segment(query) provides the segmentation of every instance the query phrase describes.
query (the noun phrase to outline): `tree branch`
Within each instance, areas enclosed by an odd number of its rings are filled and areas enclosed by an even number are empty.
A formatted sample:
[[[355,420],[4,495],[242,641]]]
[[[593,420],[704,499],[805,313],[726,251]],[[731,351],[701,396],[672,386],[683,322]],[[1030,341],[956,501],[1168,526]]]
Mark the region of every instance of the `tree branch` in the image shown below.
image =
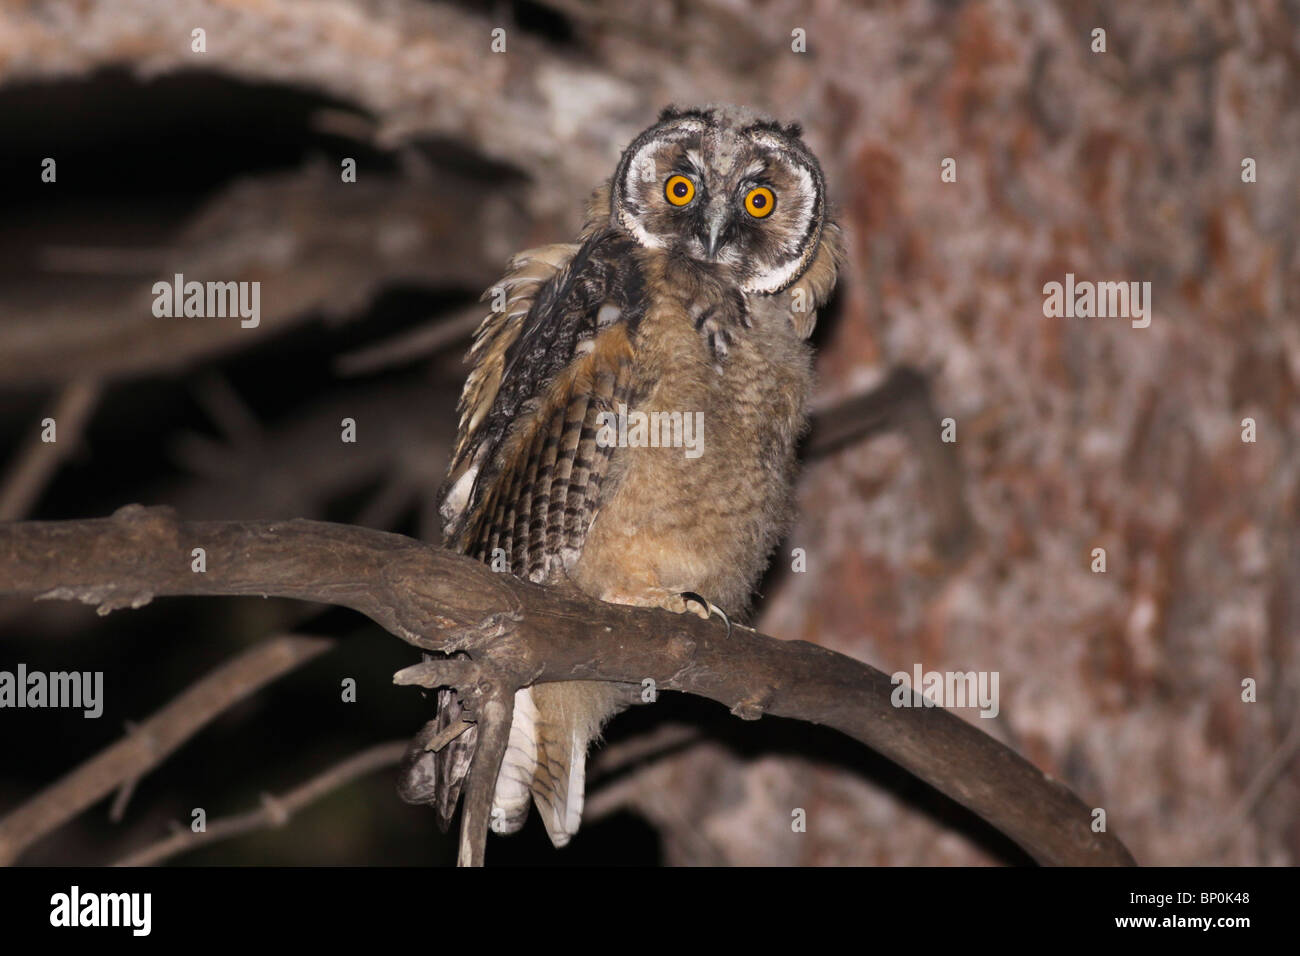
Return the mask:
[[[265,793],[258,808],[234,816],[210,821],[204,831],[194,832],[188,829],[181,829],[167,837],[122,858],[115,866],[148,866],[204,845],[229,839],[264,828],[283,826],[294,813],[359,777],[398,763],[407,747],[406,742],[399,741],[371,747],[329,768],[285,794],[277,797]]]
[[[826,456],[868,435],[892,429],[902,431],[916,448],[924,467],[930,492],[930,505],[934,512],[939,546],[955,558],[963,556],[974,543],[975,525],[967,504],[960,459],[951,443],[944,443],[940,435],[942,418],[933,404],[929,382],[923,373],[909,366],[900,366],[893,369],[884,381],[874,388],[817,412],[812,417],[810,434],[802,451],[806,460],[814,460]]]
[[[385,176],[365,178],[340,190],[338,172],[316,163],[301,170],[236,181],[202,205],[168,241],[155,262],[87,290],[83,283],[68,281],[66,255],[60,255],[24,282],[6,282],[0,290],[0,385],[22,386],[92,379],[106,382],[185,369],[205,360],[263,344],[267,337],[325,316],[357,316],[390,283],[416,283],[432,288],[479,290],[498,277],[504,254],[489,247],[498,230],[514,235],[531,225],[505,195],[495,195],[452,176],[428,180]],[[241,320],[201,321],[183,317],[159,318],[152,313],[154,282],[171,280],[177,274],[203,281],[254,277],[276,293],[263,299],[257,327],[245,328]]]
[[[875,749],[997,827],[1043,864],[1132,864],[1132,856],[1112,834],[1092,832],[1090,811],[1074,795],[1004,746],[941,707],[893,707],[890,677],[864,663],[803,641],[780,641],[743,627],[726,636],[723,625],[692,616],[602,603],[568,587],[542,587],[492,570],[473,559],[392,534],[321,522],[182,522],[168,509],[132,505],[105,519],[0,525],[0,594],[81,600],[98,606],[101,613],[168,595],[260,594],[331,603],[355,609],[414,646],[444,653],[463,652],[477,665],[468,676],[461,660],[433,660],[403,671],[402,682],[452,686],[479,694],[479,758],[466,796],[488,794],[465,813],[490,813],[490,782],[501,757],[489,740],[509,733],[508,693],[534,683],[580,679],[637,683],[652,679],[657,689],[691,693],[724,703],[745,720],[769,714],[826,724]],[[487,816],[462,833],[462,861],[480,862]],[[191,572],[192,548],[206,550],[206,572]]]
[[[334,645],[332,640],[302,636],[280,636],[253,647],[201,679],[145,721],[130,730],[127,735],[9,813],[0,822],[0,866],[12,863],[26,848],[114,790],[134,782],[159,763],[219,714],[286,672],[315,657]],[[13,553],[6,542],[0,545],[5,557],[0,558],[0,581],[14,581],[6,564]],[[12,530],[33,525],[0,525],[0,541]],[[6,593],[13,593],[8,583],[2,586]],[[40,523],[47,527],[57,527],[57,523]]]
[[[37,501],[62,461],[75,451],[85,427],[98,404],[101,388],[94,379],[80,379],[72,382],[62,389],[51,417],[62,434],[61,439],[46,444],[40,437],[41,428],[35,428],[26,448],[17,455],[0,485],[0,521],[16,520],[25,515]]]

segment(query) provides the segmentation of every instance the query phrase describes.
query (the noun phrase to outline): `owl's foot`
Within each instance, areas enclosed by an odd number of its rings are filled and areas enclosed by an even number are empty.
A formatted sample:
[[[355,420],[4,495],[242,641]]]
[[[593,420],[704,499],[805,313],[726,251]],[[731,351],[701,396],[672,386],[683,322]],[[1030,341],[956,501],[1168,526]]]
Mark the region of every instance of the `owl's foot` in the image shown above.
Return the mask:
[[[730,638],[732,627],[729,618],[724,611],[697,593],[693,592],[681,592],[680,596],[689,611],[692,604],[700,605],[701,610],[693,612],[706,620],[715,615],[721,618],[727,629],[726,637]]]
[[[659,607],[674,613],[693,613],[706,620],[715,615],[721,618],[727,627],[727,637],[731,634],[732,626],[729,618],[724,611],[697,593],[688,591],[677,591],[657,586],[653,586],[633,591],[618,589],[607,590],[601,596],[603,600],[613,603],[645,607]]]

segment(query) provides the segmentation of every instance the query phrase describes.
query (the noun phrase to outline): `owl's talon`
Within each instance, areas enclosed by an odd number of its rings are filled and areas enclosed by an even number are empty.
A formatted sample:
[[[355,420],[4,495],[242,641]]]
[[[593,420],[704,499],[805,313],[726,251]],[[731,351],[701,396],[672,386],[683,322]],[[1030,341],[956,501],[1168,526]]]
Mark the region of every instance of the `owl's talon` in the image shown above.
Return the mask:
[[[688,606],[692,603],[699,604],[705,612],[699,616],[707,619],[715,615],[722,619],[727,628],[726,637],[730,638],[732,626],[728,616],[722,609],[695,592],[681,592],[680,596]]]

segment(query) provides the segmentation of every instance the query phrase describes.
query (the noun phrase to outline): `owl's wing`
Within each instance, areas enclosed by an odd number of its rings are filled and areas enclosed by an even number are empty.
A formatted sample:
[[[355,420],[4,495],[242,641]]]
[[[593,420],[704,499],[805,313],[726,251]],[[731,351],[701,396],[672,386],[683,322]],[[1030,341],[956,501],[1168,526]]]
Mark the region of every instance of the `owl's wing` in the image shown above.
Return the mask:
[[[788,316],[797,334],[807,339],[812,333],[816,320],[816,311],[828,301],[835,287],[839,268],[843,263],[845,255],[842,230],[834,221],[828,221],[824,227],[817,251],[812,261],[801,277],[783,293],[783,306],[789,310]]]
[[[539,291],[567,268],[580,247],[576,244],[555,244],[521,252],[511,259],[506,273],[498,283],[486,290],[481,298],[491,303],[491,310],[479,326],[468,359],[472,366],[458,404],[458,431],[440,507],[446,541],[450,545],[456,529],[462,526],[479,471],[493,438],[499,438],[503,422],[485,423],[496,403],[510,352],[523,334],[527,317],[537,300]]]
[[[446,545],[528,579],[542,582],[575,562],[608,489],[603,486],[614,449],[597,443],[598,415],[631,403],[633,336],[644,309],[641,278],[629,239],[603,232],[576,246],[551,246],[518,255],[497,289],[504,290],[504,308],[485,319],[471,353],[474,365],[460,402],[460,429],[441,506]],[[575,828],[566,753],[548,752],[547,735],[538,720],[531,688],[518,693],[510,744],[497,786],[493,829],[511,833],[524,824],[530,796],[535,794],[552,839],[559,843]],[[444,828],[449,825],[477,735],[472,728],[437,754],[438,810]],[[440,692],[440,721],[448,725],[457,717],[453,692]]]

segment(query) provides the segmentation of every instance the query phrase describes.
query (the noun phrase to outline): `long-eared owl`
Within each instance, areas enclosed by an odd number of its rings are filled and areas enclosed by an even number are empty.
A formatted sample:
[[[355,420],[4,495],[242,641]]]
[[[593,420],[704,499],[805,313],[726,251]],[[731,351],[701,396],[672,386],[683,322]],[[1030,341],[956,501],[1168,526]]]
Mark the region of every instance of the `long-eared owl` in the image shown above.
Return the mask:
[[[835,284],[841,252],[840,229],[828,218],[823,173],[796,126],[781,125],[740,108],[668,109],[627,147],[612,178],[595,192],[579,241],[520,252],[485,298],[495,300],[470,352],[471,370],[461,398],[459,432],[441,502],[446,545],[536,583],[568,581],[594,598],[624,604],[696,611],[696,601],[737,618],[746,615],[754,585],[788,524],[797,441],[804,427],[812,374],[808,334]],[[587,749],[627,695],[614,684],[577,681],[536,685],[516,693],[509,745],[494,793],[493,830],[516,832],[535,801],[553,844],[564,846],[581,823]],[[432,757],[440,822],[449,825],[477,738],[472,728]],[[455,693],[439,692],[440,726],[460,717]]]

